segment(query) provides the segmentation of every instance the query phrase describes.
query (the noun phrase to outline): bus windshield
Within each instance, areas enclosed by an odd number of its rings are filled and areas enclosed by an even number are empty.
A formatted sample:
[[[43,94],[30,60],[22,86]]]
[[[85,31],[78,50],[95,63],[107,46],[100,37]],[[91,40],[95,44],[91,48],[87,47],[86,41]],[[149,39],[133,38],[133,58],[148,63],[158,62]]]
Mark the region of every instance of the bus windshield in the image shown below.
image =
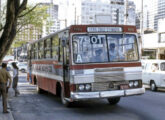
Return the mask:
[[[73,59],[75,63],[96,63],[113,62],[117,62],[124,61],[122,62],[129,61],[134,61],[138,60],[138,49],[136,36],[132,34],[105,34],[107,35],[102,34],[98,35],[94,34],[86,35],[88,34],[82,35],[74,35],[73,38]]]

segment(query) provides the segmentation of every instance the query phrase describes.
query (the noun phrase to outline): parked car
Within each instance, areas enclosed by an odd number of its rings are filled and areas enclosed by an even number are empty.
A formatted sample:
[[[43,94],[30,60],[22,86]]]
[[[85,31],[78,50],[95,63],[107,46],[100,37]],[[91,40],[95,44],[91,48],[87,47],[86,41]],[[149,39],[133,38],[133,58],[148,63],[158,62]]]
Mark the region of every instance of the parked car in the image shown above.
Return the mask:
[[[14,56],[10,56],[8,55],[4,57],[2,62],[7,63],[10,61],[14,61]]]
[[[14,62],[17,64],[19,62],[17,61],[9,61],[7,65],[7,70],[10,71],[13,69],[12,64]]]
[[[22,73],[27,72],[27,63],[23,62],[18,62],[17,66],[18,66],[20,72],[21,70]]]
[[[12,61],[10,61],[9,63],[8,61],[7,68],[9,71],[13,69],[12,64],[14,62],[16,63],[19,69],[19,71],[24,72],[22,73],[27,72],[27,63],[25,62]]]
[[[153,91],[156,91],[158,87],[159,88],[165,88],[165,60],[142,60],[142,67],[143,71],[142,76],[143,84],[145,84],[150,85],[150,89]]]

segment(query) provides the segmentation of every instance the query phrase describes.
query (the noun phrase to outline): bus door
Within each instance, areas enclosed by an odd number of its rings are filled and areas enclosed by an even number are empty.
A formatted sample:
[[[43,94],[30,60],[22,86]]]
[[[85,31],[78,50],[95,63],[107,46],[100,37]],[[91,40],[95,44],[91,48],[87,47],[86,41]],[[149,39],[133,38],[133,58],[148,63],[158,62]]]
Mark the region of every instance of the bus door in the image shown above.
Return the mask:
[[[28,74],[29,78],[29,83],[32,83],[32,60],[31,62],[32,56],[32,51],[30,47],[30,50],[28,52],[28,60],[29,58],[28,63],[28,68],[29,76]]]
[[[69,46],[68,42],[66,38],[62,38],[62,50],[63,64],[63,80],[64,84],[63,85],[64,89],[65,97],[69,97],[70,93],[69,84],[70,86],[69,80],[70,76],[69,75],[70,71],[69,66]]]

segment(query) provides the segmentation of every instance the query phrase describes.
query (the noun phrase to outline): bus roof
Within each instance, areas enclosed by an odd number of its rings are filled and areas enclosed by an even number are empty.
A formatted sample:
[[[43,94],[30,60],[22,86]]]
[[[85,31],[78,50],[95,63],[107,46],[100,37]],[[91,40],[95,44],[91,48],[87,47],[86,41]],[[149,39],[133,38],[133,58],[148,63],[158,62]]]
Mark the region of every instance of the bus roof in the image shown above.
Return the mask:
[[[51,37],[58,33],[62,32],[66,32],[64,31],[69,30],[70,33],[80,33],[85,32],[89,33],[92,32],[90,33],[104,32],[108,32],[123,33],[137,33],[136,26],[126,25],[118,25],[102,24],[90,24],[88,25],[72,25],[68,27],[58,31],[42,38],[38,40],[31,42],[30,44],[40,41],[42,41],[43,40]]]
[[[85,32],[125,32],[123,33],[127,32],[132,33],[137,33],[136,28],[135,26],[127,25],[108,25],[102,24],[104,25],[100,24],[93,24],[88,25],[74,25],[70,26],[70,33],[74,33]]]

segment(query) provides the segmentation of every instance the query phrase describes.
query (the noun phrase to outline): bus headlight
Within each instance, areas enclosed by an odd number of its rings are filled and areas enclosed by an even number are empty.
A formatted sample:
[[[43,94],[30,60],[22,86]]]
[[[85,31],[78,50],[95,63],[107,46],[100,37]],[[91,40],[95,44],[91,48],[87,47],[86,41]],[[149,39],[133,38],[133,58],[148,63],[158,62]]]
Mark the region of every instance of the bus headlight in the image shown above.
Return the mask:
[[[90,84],[86,84],[85,89],[89,91],[91,89],[91,85]]]
[[[132,81],[129,82],[129,87],[133,88],[132,87],[134,86],[134,82]]]
[[[78,87],[80,91],[82,91],[86,88],[85,87],[84,85],[79,85],[79,87]]]
[[[138,81],[134,81],[134,87],[138,87],[139,83]]]

